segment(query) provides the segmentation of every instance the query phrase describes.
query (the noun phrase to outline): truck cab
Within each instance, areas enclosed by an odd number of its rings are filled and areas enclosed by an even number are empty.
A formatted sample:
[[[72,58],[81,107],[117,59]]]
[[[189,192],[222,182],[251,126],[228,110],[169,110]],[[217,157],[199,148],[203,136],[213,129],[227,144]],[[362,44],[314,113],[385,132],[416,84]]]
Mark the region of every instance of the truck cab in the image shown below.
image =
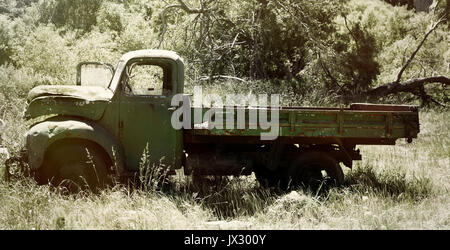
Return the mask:
[[[74,152],[82,152],[73,148],[82,148],[86,146],[101,157],[94,158],[98,165],[107,165],[108,170],[114,164],[117,172],[122,175],[139,170],[141,158],[145,149],[150,157],[150,164],[159,164],[172,170],[181,167],[183,132],[172,128],[170,118],[174,110],[170,105],[172,96],[183,92],[184,76],[184,65],[182,60],[175,52],[160,50],[140,50],[124,54],[120,60],[110,81],[103,86],[85,86],[81,85],[82,76],[79,71],[77,83],[81,86],[58,85],[50,86],[38,86],[31,90],[27,98],[28,106],[24,116],[28,119],[42,119],[32,126],[26,135],[26,148],[29,166],[42,175],[41,181],[45,182],[59,174],[58,166],[46,169],[45,165],[63,165],[66,157]],[[72,165],[79,165],[77,158],[83,158],[83,155],[70,159]],[[68,176],[61,175],[56,181],[60,181]],[[83,168],[83,166],[75,166],[71,168]],[[74,174],[84,174],[79,171]]]

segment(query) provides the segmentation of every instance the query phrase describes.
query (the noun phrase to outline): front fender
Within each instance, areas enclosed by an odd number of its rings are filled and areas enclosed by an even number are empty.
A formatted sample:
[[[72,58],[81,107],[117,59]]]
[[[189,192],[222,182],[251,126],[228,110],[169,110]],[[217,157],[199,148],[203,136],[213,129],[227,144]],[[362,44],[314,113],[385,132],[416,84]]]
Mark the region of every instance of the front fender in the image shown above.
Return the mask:
[[[123,149],[114,137],[109,132],[99,125],[93,122],[84,120],[71,118],[70,120],[64,119],[50,119],[35,125],[25,134],[26,146],[28,153],[28,164],[33,169],[37,169],[42,165],[47,148],[55,142],[62,139],[75,138],[83,139],[92,141],[101,146],[113,161],[115,160],[118,168],[119,174],[123,174],[125,170],[124,167],[124,158]]]

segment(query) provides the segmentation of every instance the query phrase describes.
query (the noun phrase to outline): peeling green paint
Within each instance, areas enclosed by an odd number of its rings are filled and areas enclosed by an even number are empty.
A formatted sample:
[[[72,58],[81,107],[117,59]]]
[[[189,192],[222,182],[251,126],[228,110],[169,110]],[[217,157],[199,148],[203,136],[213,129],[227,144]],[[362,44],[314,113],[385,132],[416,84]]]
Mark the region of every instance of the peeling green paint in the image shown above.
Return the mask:
[[[40,123],[34,126],[25,134],[26,142],[26,147],[28,150],[28,162],[31,168],[39,168],[41,165],[44,159],[46,149],[53,143],[61,139],[74,138],[86,139],[94,142],[100,145],[111,158],[115,157],[117,161],[119,169],[123,171],[123,152],[119,145],[119,143],[109,132],[99,125],[93,122],[83,120],[71,119],[63,117],[55,117]]]
[[[93,101],[106,101],[110,100],[113,95],[113,93],[110,89],[97,86],[83,86],[61,85],[42,85],[34,88],[29,92],[27,99],[29,103],[33,100],[39,97],[43,97],[60,96],[78,98],[76,99],[84,100],[88,102]]]

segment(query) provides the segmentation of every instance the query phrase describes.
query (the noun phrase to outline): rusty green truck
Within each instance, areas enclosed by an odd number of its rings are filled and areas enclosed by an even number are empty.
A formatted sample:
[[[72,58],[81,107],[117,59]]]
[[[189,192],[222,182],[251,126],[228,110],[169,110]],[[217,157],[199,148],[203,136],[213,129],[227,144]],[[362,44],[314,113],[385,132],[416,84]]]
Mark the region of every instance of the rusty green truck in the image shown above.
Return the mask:
[[[25,118],[36,121],[26,134],[25,150],[28,164],[35,173],[39,182],[57,184],[67,179],[77,183],[96,185],[106,183],[111,175],[131,176],[139,170],[142,155],[147,146],[152,164],[164,167],[169,174],[182,167],[187,174],[206,175],[247,175],[253,173],[263,185],[308,185],[326,179],[343,182],[343,173],[340,163],[351,168],[353,160],[362,160],[357,145],[394,145],[397,139],[404,138],[410,142],[419,132],[418,110],[416,106],[396,105],[352,104],[346,108],[276,107],[260,107],[236,106],[226,109],[225,113],[231,114],[221,121],[223,126],[210,126],[202,119],[200,124],[195,118],[195,114],[205,115],[210,110],[205,107],[192,107],[189,111],[190,119],[184,117],[183,128],[173,126],[174,112],[181,113],[181,108],[173,103],[174,96],[191,97],[183,94],[184,82],[184,65],[182,60],[175,52],[159,50],[141,50],[127,53],[120,60],[116,68],[105,64],[93,64],[108,67],[111,76],[98,80],[98,84],[83,85],[82,65],[78,67],[77,86],[62,85],[38,86],[30,90]],[[261,134],[269,130],[250,123],[252,114],[258,110],[277,111],[278,126],[274,140],[261,140]],[[229,126],[230,121],[240,125]],[[238,114],[245,118],[238,121]]]

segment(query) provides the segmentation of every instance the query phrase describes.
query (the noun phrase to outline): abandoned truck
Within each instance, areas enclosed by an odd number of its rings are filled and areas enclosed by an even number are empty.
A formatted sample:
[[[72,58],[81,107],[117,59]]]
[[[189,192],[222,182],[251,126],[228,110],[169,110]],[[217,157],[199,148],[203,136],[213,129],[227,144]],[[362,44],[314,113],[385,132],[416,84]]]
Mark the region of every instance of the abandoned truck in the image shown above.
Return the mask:
[[[142,154],[147,147],[150,158],[150,164],[164,167],[169,174],[175,174],[175,169],[184,169],[186,174],[223,176],[228,175],[248,175],[254,173],[260,183],[265,186],[288,185],[292,186],[309,185],[327,180],[342,183],[344,177],[341,164],[351,168],[353,160],[362,160],[357,145],[394,145],[397,139],[404,138],[409,142],[419,134],[418,108],[414,106],[396,105],[352,104],[347,108],[273,107],[234,106],[226,110],[228,116],[224,123],[238,119],[238,114],[244,114],[245,120],[237,121],[241,126],[205,126],[202,119],[199,124],[194,116],[198,112],[203,115],[210,111],[207,107],[190,107],[188,112],[192,119],[184,117],[182,128],[175,128],[171,122],[173,115],[180,107],[173,104],[173,96],[192,97],[183,93],[184,85],[184,65],[182,59],[174,52],[162,50],[140,50],[125,53],[115,69],[109,64],[85,62],[77,67],[77,85],[37,86],[29,92],[25,117],[34,123],[26,134],[25,156],[29,166],[35,173],[38,182],[58,184],[67,179],[77,184],[99,187],[109,183],[111,176],[130,177],[139,171]],[[256,127],[249,122],[254,110],[277,111],[279,127],[275,139],[263,141],[260,135],[267,132],[267,128]],[[88,78],[90,69],[104,69],[102,77]],[[269,118],[273,113],[267,112]]]

